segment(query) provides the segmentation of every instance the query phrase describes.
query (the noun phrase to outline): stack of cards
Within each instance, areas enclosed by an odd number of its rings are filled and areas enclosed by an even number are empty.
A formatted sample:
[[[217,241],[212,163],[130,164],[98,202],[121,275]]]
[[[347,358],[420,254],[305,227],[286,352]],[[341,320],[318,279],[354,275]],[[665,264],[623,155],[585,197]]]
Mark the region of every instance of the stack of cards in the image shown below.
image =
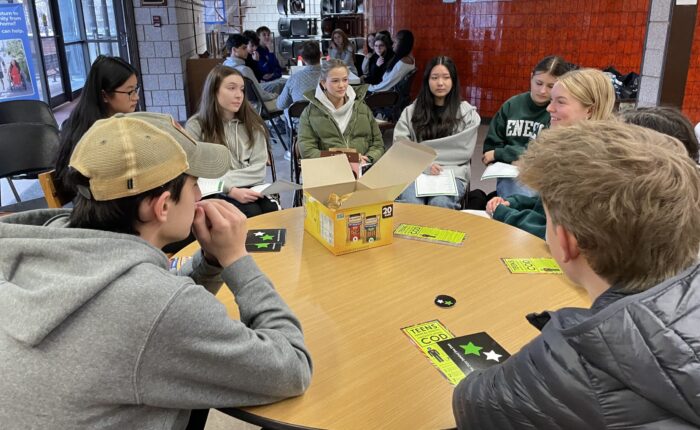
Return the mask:
[[[249,252],[279,252],[285,243],[286,229],[259,229],[257,230],[252,230],[248,232],[246,240],[246,250]]]
[[[437,343],[441,350],[445,352],[448,358],[452,361],[467,375],[475,370],[482,370],[497,364],[501,363],[511,356],[509,353],[490,336],[483,332],[468,335],[441,341]]]

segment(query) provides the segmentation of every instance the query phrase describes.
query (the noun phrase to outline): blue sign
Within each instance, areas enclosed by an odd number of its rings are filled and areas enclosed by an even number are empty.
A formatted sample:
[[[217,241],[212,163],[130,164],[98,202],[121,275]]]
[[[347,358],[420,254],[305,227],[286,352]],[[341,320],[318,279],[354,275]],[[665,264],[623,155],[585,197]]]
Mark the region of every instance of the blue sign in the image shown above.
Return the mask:
[[[20,99],[40,99],[35,81],[35,76],[26,22],[22,4],[0,4],[0,101]]]

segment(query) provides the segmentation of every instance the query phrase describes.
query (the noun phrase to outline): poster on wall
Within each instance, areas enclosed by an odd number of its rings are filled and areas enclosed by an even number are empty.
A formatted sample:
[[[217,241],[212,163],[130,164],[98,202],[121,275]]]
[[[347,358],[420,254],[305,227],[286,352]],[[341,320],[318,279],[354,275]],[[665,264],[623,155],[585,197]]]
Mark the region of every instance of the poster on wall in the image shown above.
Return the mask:
[[[20,99],[40,99],[37,88],[33,81],[35,74],[33,68],[33,62],[27,60],[31,52],[24,12],[22,4],[0,4],[0,101]]]

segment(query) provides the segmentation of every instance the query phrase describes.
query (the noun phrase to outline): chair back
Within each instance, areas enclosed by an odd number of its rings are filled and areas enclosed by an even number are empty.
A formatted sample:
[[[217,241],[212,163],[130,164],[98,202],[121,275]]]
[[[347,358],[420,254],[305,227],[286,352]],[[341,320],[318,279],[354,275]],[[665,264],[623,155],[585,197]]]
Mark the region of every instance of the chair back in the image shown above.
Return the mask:
[[[59,134],[57,128],[51,125],[30,123],[0,124],[0,150],[3,155],[0,159],[0,178],[24,174],[35,175],[41,172],[49,170],[53,167],[55,157],[58,152],[59,144]]]
[[[305,108],[311,103],[307,100],[301,100],[291,104],[288,109],[288,116],[291,118],[299,118],[303,112]]]
[[[263,112],[267,112],[261,95],[259,92],[257,87],[253,81],[247,77],[243,76],[244,81],[245,95],[249,103],[253,106],[257,113],[263,116]]]
[[[410,95],[410,90],[412,86],[412,83],[417,73],[417,69],[413,69],[399,81],[393,89],[398,93],[399,97],[394,109],[392,121],[396,122],[403,111],[411,102]]]
[[[14,100],[0,103],[0,124],[25,123],[34,123],[50,125],[58,129],[58,125],[54,115],[48,104],[42,101],[36,100]]]
[[[399,92],[391,90],[393,91],[386,91],[376,92],[371,94],[365,98],[365,102],[372,111],[376,109],[385,108],[393,106],[398,102],[399,98]]]

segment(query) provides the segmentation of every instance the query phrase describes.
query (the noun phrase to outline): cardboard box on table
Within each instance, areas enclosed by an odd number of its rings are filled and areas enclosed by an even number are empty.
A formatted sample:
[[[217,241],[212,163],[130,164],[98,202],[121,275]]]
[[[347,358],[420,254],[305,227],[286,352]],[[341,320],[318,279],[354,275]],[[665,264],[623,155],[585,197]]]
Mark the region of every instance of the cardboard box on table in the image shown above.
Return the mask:
[[[302,159],[301,163],[304,180],[305,229],[335,255],[339,255],[390,244],[393,240],[394,199],[429,166],[436,156],[436,152],[432,148],[408,141],[398,141],[357,181],[354,176],[346,155],[312,159]],[[329,197],[332,193],[343,197],[340,207],[335,209],[328,206]]]

